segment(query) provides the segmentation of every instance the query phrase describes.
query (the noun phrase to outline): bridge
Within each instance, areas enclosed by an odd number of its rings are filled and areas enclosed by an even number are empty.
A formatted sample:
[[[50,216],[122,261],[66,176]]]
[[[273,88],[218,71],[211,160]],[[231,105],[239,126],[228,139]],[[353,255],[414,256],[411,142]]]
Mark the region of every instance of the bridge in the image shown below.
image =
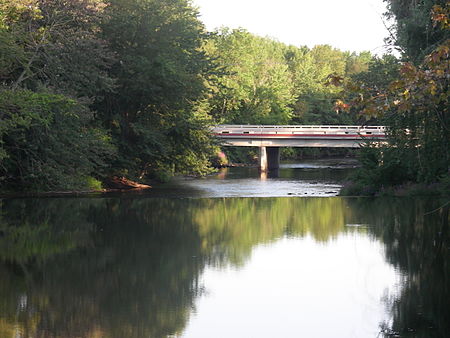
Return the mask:
[[[321,126],[315,125],[218,125],[213,128],[213,134],[222,141],[222,145],[227,146],[252,147],[259,147],[260,151],[259,162],[259,166],[262,171],[276,169],[279,167],[280,147],[311,147],[358,148],[362,145],[371,142],[382,143],[386,141],[385,126],[349,126],[325,125]]]

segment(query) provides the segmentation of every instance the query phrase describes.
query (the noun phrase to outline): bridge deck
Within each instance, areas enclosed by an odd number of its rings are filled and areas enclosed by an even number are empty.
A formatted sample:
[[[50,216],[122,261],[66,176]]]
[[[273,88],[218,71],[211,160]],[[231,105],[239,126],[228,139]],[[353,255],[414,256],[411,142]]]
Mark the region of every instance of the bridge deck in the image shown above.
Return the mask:
[[[317,126],[295,125],[284,126],[256,125],[220,125],[213,128],[213,134],[220,139],[225,140],[225,145],[234,146],[270,146],[293,147],[359,147],[362,143],[369,142],[383,142],[386,138],[384,126],[341,126],[331,125]]]
[[[237,137],[254,138],[256,137],[261,138],[332,138],[347,139],[351,138],[355,139],[370,138],[385,138],[385,127],[381,126],[367,126],[363,127],[359,126],[307,126],[303,125],[289,126],[272,126],[264,125],[260,126],[254,125],[220,125],[213,128],[213,134],[221,138]]]

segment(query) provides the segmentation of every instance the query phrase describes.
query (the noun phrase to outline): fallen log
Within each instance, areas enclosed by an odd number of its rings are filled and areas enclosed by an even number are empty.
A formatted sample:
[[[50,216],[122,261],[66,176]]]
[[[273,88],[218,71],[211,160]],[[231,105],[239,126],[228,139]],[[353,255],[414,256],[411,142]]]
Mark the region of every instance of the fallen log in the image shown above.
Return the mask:
[[[114,176],[105,181],[104,183],[107,188],[110,189],[128,190],[135,189],[148,189],[152,187],[149,185],[139,183],[128,179],[124,177]]]

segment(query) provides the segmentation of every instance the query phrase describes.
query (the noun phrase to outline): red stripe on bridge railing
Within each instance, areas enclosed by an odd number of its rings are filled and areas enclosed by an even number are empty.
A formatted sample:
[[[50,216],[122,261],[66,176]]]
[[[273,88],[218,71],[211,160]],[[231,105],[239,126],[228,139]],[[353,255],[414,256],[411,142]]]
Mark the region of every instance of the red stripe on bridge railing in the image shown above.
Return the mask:
[[[283,137],[296,138],[308,137],[323,138],[365,138],[386,138],[386,135],[376,134],[297,134],[299,133],[293,134],[260,134],[252,133],[254,134],[246,133],[214,133],[215,136],[227,138],[225,137],[241,137],[250,138],[254,137],[279,138]]]

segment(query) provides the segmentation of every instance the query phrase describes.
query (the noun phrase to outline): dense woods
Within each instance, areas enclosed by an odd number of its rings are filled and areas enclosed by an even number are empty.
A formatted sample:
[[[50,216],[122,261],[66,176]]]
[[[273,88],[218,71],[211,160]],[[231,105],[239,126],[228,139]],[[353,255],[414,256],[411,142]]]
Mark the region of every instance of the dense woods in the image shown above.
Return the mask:
[[[399,130],[412,129],[405,119],[379,120],[387,115],[343,103],[358,97],[342,87],[329,85],[330,77],[364,84],[363,89],[371,92],[389,89],[393,80],[407,81],[407,76],[399,70],[400,61],[392,55],[374,56],[369,52],[355,53],[338,50],[325,44],[313,47],[289,46],[272,39],[256,36],[244,30],[225,28],[208,33],[199,19],[197,10],[189,0],[72,0],[0,0],[0,184],[3,191],[36,191],[98,188],[108,177],[121,176],[144,181],[150,178],[165,180],[176,174],[207,174],[218,148],[209,135],[209,127],[215,123],[333,124],[390,123]],[[441,48],[428,66],[436,68],[436,87],[430,89],[439,102],[422,99],[429,106],[420,109],[423,120],[429,122],[433,139],[424,152],[434,158],[447,147],[437,163],[430,163],[432,169],[421,167],[407,176],[408,180],[432,180],[448,171],[448,43],[444,18],[448,9],[442,1],[389,1],[389,15],[397,20],[392,30],[391,44],[403,50],[402,58],[416,63],[417,72],[427,72],[416,62],[436,48]],[[435,3],[441,3],[441,12],[435,12],[434,21],[442,24],[433,26],[430,11]],[[408,140],[397,151],[415,152]],[[336,109],[335,102],[352,108],[344,113]],[[410,163],[416,161],[415,154],[408,154]],[[411,103],[410,111],[416,116],[415,103]],[[398,84],[397,92],[409,84]]]
[[[204,107],[207,79],[214,68],[202,47],[207,37],[195,11],[188,1],[118,1],[76,0],[70,2],[59,0],[1,0],[1,78],[2,84],[0,106],[3,122],[1,128],[0,178],[2,186],[24,190],[84,189],[111,175],[124,175],[134,178],[143,178],[149,175],[163,177],[186,172],[205,173],[213,146],[206,127],[212,123]]]
[[[386,62],[382,68],[385,72],[384,80],[379,77],[381,64],[365,73],[357,75],[357,79],[344,85],[347,93],[351,93],[347,104],[341,104],[341,108],[348,110],[356,109],[367,118],[377,118],[388,127],[389,144],[379,147],[366,147],[360,155],[364,166],[357,174],[352,185],[347,188],[346,194],[368,194],[391,193],[391,186],[412,186],[416,193],[437,193],[441,190],[448,194],[450,187],[449,167],[450,161],[449,73],[450,41],[450,3],[442,1],[388,1],[389,15],[397,20],[391,29],[395,38],[394,42],[402,54],[401,66],[392,68],[389,59],[385,57]],[[338,82],[343,79],[333,78],[333,82]]]

